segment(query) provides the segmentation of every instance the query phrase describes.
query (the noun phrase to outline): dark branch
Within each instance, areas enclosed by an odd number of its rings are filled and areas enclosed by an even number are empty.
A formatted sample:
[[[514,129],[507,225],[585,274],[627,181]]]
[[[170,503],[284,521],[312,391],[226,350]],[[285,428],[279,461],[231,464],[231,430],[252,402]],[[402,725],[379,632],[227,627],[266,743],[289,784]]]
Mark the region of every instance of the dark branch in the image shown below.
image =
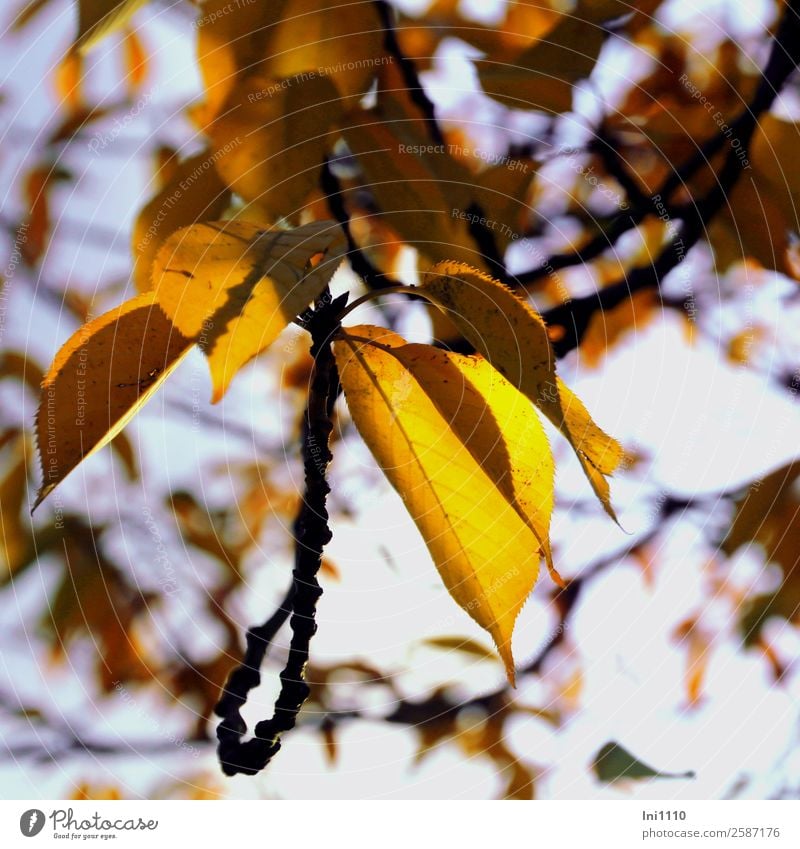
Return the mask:
[[[346,296],[331,302],[327,289],[307,322],[312,338],[311,354],[315,362],[303,426],[303,455],[305,478],[305,492],[294,530],[296,547],[292,586],[285,603],[262,628],[249,633],[245,662],[232,673],[216,711],[222,718],[217,730],[219,760],[226,775],[241,773],[253,775],[261,771],[280,749],[282,733],[294,727],[299,712],[310,691],[304,677],[311,639],[316,630],[316,605],[322,591],[317,579],[324,547],[331,539],[326,502],[330,489],[326,479],[327,468],[331,458],[329,443],[332,405],[338,393],[338,379],[331,346],[332,335],[338,328],[338,315]],[[288,661],[281,675],[281,688],[272,718],[257,723],[253,739],[242,741],[247,728],[240,712],[249,692],[260,680],[259,669],[270,640],[285,619],[289,604],[291,608],[290,624],[292,632]]]
[[[424,117],[426,126],[431,137],[435,144],[440,145],[445,144],[445,140],[437,121],[435,114],[435,107],[428,97],[420,80],[414,62],[404,55],[398,43],[393,20],[393,11],[389,3],[384,0],[376,0],[375,4],[380,18],[384,33],[384,46],[388,54],[397,62],[409,95],[412,101],[418,108]]]
[[[598,313],[612,309],[638,291],[650,288],[659,289],[666,275],[678,265],[703,236],[710,223],[723,206],[743,171],[742,154],[747,158],[751,141],[761,117],[772,105],[783,86],[800,61],[800,0],[792,0],[775,35],[769,59],[750,107],[737,122],[741,149],[731,148],[727,154],[716,184],[699,202],[687,205],[682,213],[683,222],[678,231],[652,264],[634,269],[627,277],[588,296],[566,302],[546,312],[543,316],[549,325],[561,327],[564,333],[554,341],[554,349],[559,357],[578,347],[593,317]],[[681,170],[682,179],[691,168]],[[665,193],[674,179],[665,183]]]
[[[353,271],[361,277],[369,289],[375,290],[400,285],[398,281],[385,274],[375,267],[356,243],[352,233],[349,214],[344,204],[342,188],[340,182],[330,167],[330,161],[326,159],[322,168],[320,184],[334,218],[340,225],[347,242],[348,248],[347,256]]]
[[[772,49],[756,92],[748,107],[730,124],[730,130],[717,133],[680,167],[667,177],[655,196],[660,198],[667,213],[674,218],[682,217],[671,205],[671,197],[678,188],[686,185],[701,168],[710,166],[711,160],[724,146],[729,138],[738,137],[746,149],[760,118],[769,109],[788,78],[800,62],[800,23],[797,0],[791,0],[773,40]],[[609,147],[605,145],[597,148],[609,172],[627,191],[632,203],[632,210],[614,217],[607,229],[593,237],[587,244],[577,250],[554,255],[539,267],[517,275],[519,283],[524,286],[532,285],[553,272],[587,263],[603,254],[625,233],[637,226],[653,211],[653,198],[648,198],[646,204],[641,202],[643,195],[631,177],[619,165]],[[584,308],[576,300],[571,307],[580,311]],[[683,234],[684,241],[691,234]]]

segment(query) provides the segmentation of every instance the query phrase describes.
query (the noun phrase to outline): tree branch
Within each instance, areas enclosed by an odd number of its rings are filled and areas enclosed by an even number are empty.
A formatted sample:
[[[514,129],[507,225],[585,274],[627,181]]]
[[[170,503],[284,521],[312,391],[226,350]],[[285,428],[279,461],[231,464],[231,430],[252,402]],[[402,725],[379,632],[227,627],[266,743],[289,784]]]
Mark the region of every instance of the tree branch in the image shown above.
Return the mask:
[[[218,756],[224,773],[231,776],[239,773],[253,775],[261,771],[280,749],[282,733],[294,727],[299,712],[310,691],[304,677],[311,639],[316,630],[316,604],[322,592],[316,576],[320,567],[323,548],[331,539],[326,501],[330,488],[325,477],[331,457],[329,446],[332,407],[338,392],[338,379],[331,346],[332,335],[338,328],[338,314],[347,296],[331,301],[327,288],[306,324],[312,338],[311,353],[314,365],[302,436],[305,479],[305,492],[294,530],[296,546],[292,586],[283,605],[265,625],[248,633],[248,644],[244,662],[231,675],[215,712],[223,718],[217,728]],[[257,723],[253,739],[242,742],[247,727],[240,713],[249,692],[260,680],[259,668],[271,639],[285,620],[290,607],[292,636],[287,663],[280,677],[281,687],[272,718]]]
[[[649,288],[659,289],[665,276],[678,265],[702,237],[710,223],[723,206],[742,173],[743,169],[740,150],[746,155],[761,116],[770,109],[782,87],[800,62],[800,0],[791,0],[775,36],[769,58],[755,95],[748,110],[735,122],[739,132],[740,149],[731,148],[727,154],[716,184],[700,201],[685,208],[681,227],[652,264],[637,268],[625,278],[588,296],[566,302],[544,313],[543,317],[548,324],[561,327],[564,333],[552,343],[557,356],[561,357],[578,347],[595,313],[611,310],[638,291]],[[671,184],[682,180],[695,166],[694,160],[664,184],[664,197],[668,199]],[[716,145],[721,147],[727,136],[721,133]]]
[[[384,46],[387,52],[398,64],[410,98],[422,114],[428,131],[435,144],[441,145],[446,143],[436,118],[434,105],[427,95],[419,78],[414,62],[404,55],[399,45],[394,26],[392,8],[386,0],[376,0],[375,4],[381,21],[384,33]]]
[[[320,182],[321,188],[326,197],[331,213],[340,226],[346,239],[348,248],[347,255],[349,261],[354,272],[361,277],[369,289],[376,290],[401,285],[400,282],[385,274],[375,267],[357,244],[352,234],[350,216],[344,204],[341,183],[331,169],[330,161],[327,157],[322,167]]]

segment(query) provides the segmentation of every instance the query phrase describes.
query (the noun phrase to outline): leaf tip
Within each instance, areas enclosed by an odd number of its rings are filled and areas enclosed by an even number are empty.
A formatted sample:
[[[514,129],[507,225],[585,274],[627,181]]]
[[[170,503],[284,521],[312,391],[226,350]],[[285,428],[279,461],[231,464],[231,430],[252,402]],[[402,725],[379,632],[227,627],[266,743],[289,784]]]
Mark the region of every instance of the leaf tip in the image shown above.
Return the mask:
[[[56,483],[51,483],[49,484],[43,484],[39,490],[32,506],[31,505],[30,514],[32,515],[50,493],[52,492],[56,485]]]
[[[511,644],[510,639],[502,643],[497,644],[498,652],[504,665],[507,679],[512,688],[516,688],[516,674],[514,661],[511,648]]]

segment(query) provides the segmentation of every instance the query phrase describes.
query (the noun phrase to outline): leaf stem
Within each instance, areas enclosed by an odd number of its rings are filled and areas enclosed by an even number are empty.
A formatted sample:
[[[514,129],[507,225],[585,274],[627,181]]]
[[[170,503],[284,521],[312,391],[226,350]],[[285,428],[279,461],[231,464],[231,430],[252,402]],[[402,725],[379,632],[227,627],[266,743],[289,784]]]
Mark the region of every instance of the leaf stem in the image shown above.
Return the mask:
[[[427,295],[417,287],[408,285],[398,284],[377,290],[369,291],[352,302],[343,310],[339,318],[342,320],[354,310],[365,303],[388,294],[405,294],[417,297],[422,297],[427,299]]]

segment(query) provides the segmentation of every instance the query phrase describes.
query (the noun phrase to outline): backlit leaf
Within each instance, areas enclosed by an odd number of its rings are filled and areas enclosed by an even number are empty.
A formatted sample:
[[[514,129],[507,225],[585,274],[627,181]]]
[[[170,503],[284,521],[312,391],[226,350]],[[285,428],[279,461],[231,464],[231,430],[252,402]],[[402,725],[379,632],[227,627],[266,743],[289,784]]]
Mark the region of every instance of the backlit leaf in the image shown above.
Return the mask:
[[[343,255],[344,243],[337,225],[329,221],[314,222],[292,230],[266,230],[257,224],[241,221],[223,221],[194,225],[174,233],[159,251],[153,267],[155,294],[158,302],[181,334],[198,343],[208,358],[213,384],[213,403],[221,399],[232,379],[242,366],[272,343],[283,329],[321,293],[335,272]],[[321,253],[325,258],[314,266],[312,260]]]
[[[270,32],[282,17],[287,0],[272,0],[268,2],[233,3],[229,0],[209,0],[202,5],[195,25],[197,36],[197,60],[205,91],[205,102],[194,111],[194,117],[203,128],[219,114],[224,103],[246,76],[268,73],[265,64],[269,58],[265,42]]]
[[[57,65],[54,72],[54,83],[57,97],[60,105],[70,114],[77,114],[84,106],[83,89],[83,58],[77,51],[69,51]]]
[[[122,44],[128,85],[131,97],[135,97],[147,78],[149,62],[147,51],[135,29],[130,29],[126,34]]]
[[[468,638],[453,636],[444,636],[424,640],[423,644],[432,648],[439,649],[450,652],[455,651],[483,660],[491,660],[496,661],[496,655],[492,652],[476,641]]]
[[[145,4],[148,0],[77,0],[78,14],[78,33],[76,39],[76,45],[83,53],[107,35],[122,28],[130,19],[137,9]]]
[[[610,491],[606,476],[616,471],[625,454],[618,442],[603,432],[594,422],[583,404],[555,373],[555,359],[543,320],[535,311],[506,287],[482,272],[459,263],[445,262],[438,264],[425,274],[420,289],[444,310],[465,337],[501,373],[539,408],[567,438],[575,451],[586,475],[607,513],[616,520],[610,500]]]
[[[376,70],[380,66],[383,37],[382,25],[373,2],[343,3],[339,0],[292,0],[286,14],[268,31],[266,39],[266,65],[270,76],[288,78],[310,73],[329,77],[335,85],[342,97],[355,103],[368,90]]]
[[[335,354],[348,406],[357,428],[393,486],[397,489],[422,535],[445,584],[455,601],[493,637],[511,681],[514,675],[511,640],[514,622],[537,578],[539,556],[549,553],[549,524],[553,501],[553,460],[547,440],[534,408],[485,360],[442,351],[426,345],[406,344],[400,337],[380,328],[364,326],[348,328],[343,339],[335,343]]]
[[[322,163],[335,140],[332,129],[342,115],[338,92],[328,77],[316,77],[306,80],[252,77],[236,89],[225,105],[223,113],[208,130],[213,146],[213,159],[220,175],[230,188],[248,201],[254,202],[272,218],[298,216],[310,193],[317,187]]]
[[[207,151],[191,157],[179,164],[172,175],[156,194],[139,212],[133,228],[131,240],[134,263],[133,276],[137,289],[142,292],[147,291],[152,287],[152,265],[159,248],[174,231],[203,219],[212,220],[219,218],[226,210],[230,202],[231,193],[216,171],[211,153]]]
[[[140,409],[189,350],[191,342],[177,331],[158,306],[152,292],[137,297],[95,319],[80,329],[62,346],[44,380],[36,424],[36,432],[43,479],[34,508],[84,459],[110,441]]]
[[[3,453],[9,456],[10,462],[0,478],[0,585],[4,584],[9,578],[30,563],[36,553],[29,517],[23,518],[23,503],[26,499],[27,489],[28,468],[26,455],[28,447],[27,438],[23,435],[16,435],[12,432],[8,436],[13,440]],[[2,448],[5,440],[0,440],[0,448]]]
[[[602,26],[565,14],[551,31],[513,60],[499,63],[492,59],[481,60],[477,64],[481,84],[486,94],[512,109],[534,109],[559,113],[570,109],[574,85],[591,74],[606,36]]]
[[[410,122],[382,120],[378,114],[365,112],[351,118],[343,133],[349,148],[357,156],[358,164],[364,175],[364,186],[374,195],[384,220],[411,245],[431,260],[458,259],[479,263],[480,257],[470,236],[466,220],[454,214],[465,210],[469,206],[471,177],[467,168],[452,158],[443,146],[432,145],[423,132],[416,132]],[[390,100],[386,108],[395,108]]]

